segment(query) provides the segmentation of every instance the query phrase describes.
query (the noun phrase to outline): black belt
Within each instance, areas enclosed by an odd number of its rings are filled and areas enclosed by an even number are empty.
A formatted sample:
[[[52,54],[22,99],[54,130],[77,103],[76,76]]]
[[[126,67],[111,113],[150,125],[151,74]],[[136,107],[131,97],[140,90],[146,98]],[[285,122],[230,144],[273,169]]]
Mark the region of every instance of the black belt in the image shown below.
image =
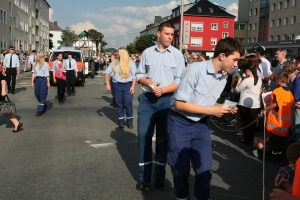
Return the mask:
[[[202,118],[198,121],[194,121],[181,114],[180,113],[175,111],[171,109],[169,109],[169,115],[173,116],[177,116],[182,118],[192,123],[202,122],[206,123],[206,120],[209,118],[207,117]]]
[[[151,95],[158,98],[163,97],[170,97],[175,93],[165,93],[160,96],[161,97],[154,96],[156,95],[150,92],[144,92],[144,94],[149,95]]]
[[[45,78],[47,77],[38,76],[34,77],[38,79],[41,78]]]

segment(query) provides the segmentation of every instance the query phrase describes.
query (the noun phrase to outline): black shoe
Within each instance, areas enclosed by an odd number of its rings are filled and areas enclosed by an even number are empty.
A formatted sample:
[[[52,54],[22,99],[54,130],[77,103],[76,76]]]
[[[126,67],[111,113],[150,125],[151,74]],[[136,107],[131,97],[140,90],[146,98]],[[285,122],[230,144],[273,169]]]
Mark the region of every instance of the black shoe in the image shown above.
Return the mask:
[[[113,108],[117,108],[117,104],[113,104]]]
[[[154,186],[157,188],[160,188],[164,186],[164,180],[166,179],[159,178],[155,178]]]
[[[40,116],[44,113],[41,112],[38,112],[37,111],[36,116]]]
[[[64,103],[61,101],[59,101],[59,104],[62,105]]]
[[[72,94],[67,94],[68,97],[72,96],[70,95]]]
[[[146,181],[142,180],[138,182],[137,181],[136,188],[138,190],[145,190],[147,187],[148,183],[150,183],[150,181]]]
[[[110,106],[113,106],[114,104],[115,103],[110,103]]]
[[[133,129],[133,123],[129,123],[127,124],[129,129]]]
[[[19,122],[19,123],[16,130],[11,131],[13,132],[17,132],[21,131],[21,129],[23,125],[23,124]]]
[[[8,93],[11,93],[11,90],[8,90]]]
[[[124,128],[124,123],[119,123],[119,128]]]
[[[75,96],[75,92],[73,92],[72,95]]]
[[[11,94],[15,94],[15,91],[11,91]]]

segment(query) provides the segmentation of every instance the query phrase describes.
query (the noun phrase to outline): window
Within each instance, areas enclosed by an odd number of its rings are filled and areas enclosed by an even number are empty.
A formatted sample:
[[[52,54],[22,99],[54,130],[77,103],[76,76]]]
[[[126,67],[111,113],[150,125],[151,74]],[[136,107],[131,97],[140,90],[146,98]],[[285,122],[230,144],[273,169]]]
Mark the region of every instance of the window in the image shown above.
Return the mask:
[[[256,30],[256,23],[254,23],[253,26],[253,30]]]
[[[289,0],[285,0],[285,6],[283,7],[288,8],[289,6]]]
[[[0,22],[6,24],[7,24],[7,14],[5,10],[0,10]]]
[[[251,18],[252,14],[252,9],[250,9],[249,11],[249,15]]]
[[[218,24],[216,23],[212,23],[211,26],[211,30],[218,30]]]
[[[201,7],[197,7],[198,11],[198,12],[202,12],[202,11]]]
[[[282,2],[279,2],[278,5],[278,10],[281,10],[282,8]]]
[[[297,0],[292,0],[292,7],[293,7],[297,6]]]
[[[273,36],[270,36],[269,39],[269,41],[273,41]]]
[[[275,11],[275,9],[276,5],[274,4],[272,4],[271,7],[271,11]]]
[[[210,13],[213,13],[213,8],[209,8]]]
[[[281,19],[277,19],[277,26],[281,26]]]
[[[14,26],[15,28],[19,28],[19,21],[17,17],[14,17]]]
[[[274,27],[274,22],[275,24],[274,20],[271,20],[270,27]]]
[[[286,26],[288,22],[288,18],[286,17],[285,16],[283,23],[284,26]]]
[[[224,22],[224,28],[228,28],[228,22]]]
[[[203,23],[191,23],[191,30],[194,31],[202,32],[203,30]]]
[[[240,30],[245,31],[245,24],[235,24],[234,27],[235,30]]]
[[[224,38],[229,37],[229,33],[227,32],[222,32],[222,38]]]
[[[250,43],[250,38],[248,38],[247,41],[247,43]]]
[[[276,35],[276,41],[280,41],[280,35]]]
[[[256,42],[256,38],[254,36],[252,39],[252,42]]]
[[[295,24],[296,22],[296,16],[292,16],[291,19],[291,24]]]
[[[9,16],[12,17],[12,4],[13,3],[9,2]]]
[[[253,15],[256,16],[257,14],[257,9],[256,7],[253,11]]]
[[[9,42],[13,41],[12,40],[12,27],[10,25],[9,30]]]
[[[211,38],[211,45],[216,45],[217,43],[217,38]]]
[[[282,37],[282,40],[287,40],[287,35],[285,33]]]
[[[248,31],[251,31],[251,26],[252,28],[251,24],[248,24]]]
[[[7,40],[6,36],[0,36],[0,48],[3,49],[7,49]]]
[[[237,40],[241,43],[244,43],[245,42],[245,38],[234,38]]]
[[[202,46],[202,38],[191,37],[191,46]]]
[[[295,38],[293,33],[292,35],[291,33],[290,38],[290,40],[293,40]]]

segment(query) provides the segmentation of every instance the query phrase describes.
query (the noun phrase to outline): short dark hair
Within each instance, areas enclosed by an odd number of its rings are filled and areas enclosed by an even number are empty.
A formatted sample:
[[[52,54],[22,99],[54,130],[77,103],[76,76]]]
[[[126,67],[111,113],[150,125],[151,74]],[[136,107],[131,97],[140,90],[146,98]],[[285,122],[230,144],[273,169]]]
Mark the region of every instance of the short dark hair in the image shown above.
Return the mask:
[[[266,55],[265,54],[265,50],[264,47],[260,46],[256,49],[256,53],[257,52],[262,56]]]
[[[159,25],[158,30],[159,31],[161,32],[162,31],[164,27],[166,27],[170,28],[175,29],[175,27],[172,23],[168,22],[163,22]]]
[[[300,56],[298,56],[295,58],[296,62],[300,62]]]
[[[287,158],[289,162],[294,163],[299,159],[300,155],[300,143],[294,143],[290,145],[287,150]]]
[[[239,41],[233,38],[229,37],[219,40],[216,46],[216,48],[214,52],[213,58],[219,57],[218,56],[222,53],[224,53],[226,57],[233,54],[235,52],[239,52],[241,57],[242,56],[243,56],[245,52],[244,53],[244,48],[240,43]]]
[[[277,78],[281,80],[283,83],[287,83],[289,78],[288,75],[288,73],[284,72],[279,73],[277,74]]]
[[[70,52],[68,52],[68,55],[72,55],[72,53]]]

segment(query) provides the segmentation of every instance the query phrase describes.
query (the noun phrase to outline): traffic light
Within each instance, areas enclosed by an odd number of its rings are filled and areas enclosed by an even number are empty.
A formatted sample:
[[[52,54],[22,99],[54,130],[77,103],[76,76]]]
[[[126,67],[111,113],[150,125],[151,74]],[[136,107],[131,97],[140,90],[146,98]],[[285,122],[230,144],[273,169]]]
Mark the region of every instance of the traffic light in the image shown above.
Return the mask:
[[[151,40],[153,44],[157,44],[157,36],[151,36]]]

